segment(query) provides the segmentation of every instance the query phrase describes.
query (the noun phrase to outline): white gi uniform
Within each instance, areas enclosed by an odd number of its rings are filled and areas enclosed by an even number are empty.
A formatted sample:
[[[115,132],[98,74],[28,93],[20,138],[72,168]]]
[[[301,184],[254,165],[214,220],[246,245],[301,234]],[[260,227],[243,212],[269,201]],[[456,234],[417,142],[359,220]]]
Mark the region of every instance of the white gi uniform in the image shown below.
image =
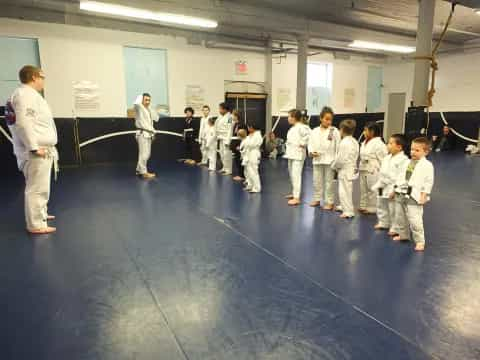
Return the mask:
[[[200,145],[200,150],[202,155],[201,164],[203,165],[207,164],[209,157],[208,151],[206,148],[206,132],[209,127],[209,123],[208,123],[210,116],[204,117],[203,115],[200,121],[200,123],[198,141]]]
[[[430,195],[434,182],[434,168],[432,163],[424,157],[417,161],[408,181],[406,175],[413,161],[407,162],[402,170],[402,174],[399,178],[395,188],[396,196],[396,225],[398,228],[398,233],[401,239],[410,239],[410,232],[412,233],[413,239],[416,244],[425,244],[425,240],[423,220],[423,205],[418,204],[422,192],[427,194],[427,200],[430,200]]]
[[[233,126],[232,114],[228,112],[224,115],[219,115],[216,121],[217,137],[219,141],[219,152],[220,156],[223,166],[221,171],[225,171],[226,174],[232,174],[232,153],[230,149],[230,144],[232,136]]]
[[[306,125],[300,122],[298,122],[290,128],[287,134],[286,147],[284,158],[288,159],[288,169],[292,187],[292,194],[295,199],[300,199],[302,182],[302,173],[306,156],[306,150],[309,140],[311,129]]]
[[[350,218],[354,216],[353,198],[352,200],[353,192],[352,185],[354,180],[359,176],[356,170],[359,153],[359,145],[356,139],[351,136],[345,136],[340,142],[337,151],[336,157],[331,167],[338,172],[339,200],[343,214]]]
[[[208,123],[203,131],[204,141],[204,152],[207,156],[207,160],[209,164],[209,170],[216,171],[217,153],[217,138],[215,125],[211,126]]]
[[[367,142],[365,141],[361,144],[360,151],[360,163],[359,167],[360,183],[360,208],[372,213],[376,213],[376,205],[377,199],[376,192],[372,190],[373,185],[377,182],[382,160],[388,153],[387,147],[379,136],[371,139]]]
[[[259,174],[259,166],[261,158],[261,151],[260,149],[263,143],[263,139],[260,131],[258,130],[253,133],[248,135],[244,142],[241,145],[241,151],[243,151],[242,164],[244,166],[245,172],[246,181],[248,185],[248,189],[254,192],[261,192],[261,182]]]
[[[50,192],[52,166],[58,171],[58,153],[55,147],[57,143],[57,131],[50,108],[44,98],[34,89],[27,85],[23,85],[14,91],[7,106],[13,112],[7,120],[12,136],[14,152],[17,158],[19,170],[23,172],[26,181],[25,194],[25,209],[26,225],[28,230],[42,229],[47,227],[47,208]],[[47,155],[43,158],[31,152],[44,148]]]
[[[399,177],[404,175],[402,172],[408,164],[409,160],[403,151],[395,155],[389,154],[382,161],[381,166],[377,181],[372,188],[373,191],[377,192],[377,210],[378,224],[383,228],[388,228],[392,232],[398,232],[397,227],[395,224],[395,200],[390,198],[390,194],[394,194],[394,187]]]
[[[150,157],[152,142],[155,135],[155,129],[152,122],[158,122],[159,118],[157,113],[149,108],[147,108],[137,101],[134,105],[135,109],[135,125],[138,130],[136,135],[136,139],[138,144],[138,161],[136,170],[137,174],[142,175],[148,172],[147,163]]]
[[[326,205],[334,205],[334,172],[331,166],[335,158],[338,145],[341,139],[339,131],[334,127],[324,128],[320,126],[313,129],[309,139],[308,150],[311,153],[316,152],[320,156],[312,158],[313,170],[314,201],[324,201]]]

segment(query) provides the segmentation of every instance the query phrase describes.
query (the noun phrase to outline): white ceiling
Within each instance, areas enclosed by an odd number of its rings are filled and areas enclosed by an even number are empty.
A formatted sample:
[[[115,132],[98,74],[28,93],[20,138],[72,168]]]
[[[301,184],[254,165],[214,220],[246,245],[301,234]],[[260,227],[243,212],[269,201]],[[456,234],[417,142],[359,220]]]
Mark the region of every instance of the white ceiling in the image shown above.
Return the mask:
[[[310,35],[311,45],[326,44],[335,44],[339,47],[353,40],[362,40],[394,43],[400,45],[414,45],[417,23],[418,0],[250,0],[138,0],[134,1],[120,0],[96,0],[160,11],[165,11],[210,18],[219,21],[219,28],[209,31],[202,31],[187,29],[180,30],[188,37],[212,42],[221,39],[234,42],[255,44],[262,43],[267,38],[284,41],[295,41],[299,36]],[[113,19],[80,12],[78,6],[79,0],[0,0],[4,4],[0,16],[42,21],[101,27],[117,28],[122,30],[155,33],[173,33],[178,30],[156,24],[141,24],[123,19]],[[473,40],[480,39],[480,17],[470,8],[458,4],[450,30],[447,34],[446,47],[460,46]],[[437,0],[435,19],[435,34],[439,34],[449,13],[451,5],[448,1]],[[473,7],[480,6],[480,0],[466,0],[461,2]]]

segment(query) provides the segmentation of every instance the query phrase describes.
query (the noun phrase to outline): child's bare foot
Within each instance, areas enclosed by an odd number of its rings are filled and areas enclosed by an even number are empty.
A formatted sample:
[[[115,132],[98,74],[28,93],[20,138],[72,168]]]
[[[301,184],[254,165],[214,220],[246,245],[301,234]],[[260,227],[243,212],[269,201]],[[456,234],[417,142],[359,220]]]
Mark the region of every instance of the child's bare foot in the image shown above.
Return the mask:
[[[316,207],[320,206],[320,201],[312,201],[310,204],[311,207]]]
[[[362,208],[358,208],[357,212],[358,211],[360,213],[365,213],[366,211],[366,209]]]
[[[328,204],[330,205],[326,205],[322,208],[325,210],[331,211],[334,210],[334,205],[332,204]]]
[[[414,249],[415,251],[420,252],[424,251],[425,247],[425,244],[417,243]]]
[[[399,234],[393,231],[389,231],[388,234],[389,236],[393,237],[398,235]]]
[[[394,241],[407,241],[410,239],[403,239],[398,235],[395,236],[391,239]]]
[[[54,220],[57,218],[53,215],[47,215],[47,220]]]
[[[234,177],[233,178],[234,181],[239,181],[237,182],[242,181],[245,179],[239,176],[236,176]]]
[[[342,213],[340,216],[340,218],[347,219],[353,218],[353,216]]]
[[[293,198],[289,200],[288,203],[289,206],[297,206],[301,204],[299,203],[301,203],[299,199]]]
[[[376,224],[374,227],[375,230],[388,230],[388,227],[385,227],[380,224]]]
[[[293,199],[294,198],[292,194],[289,194],[284,197],[287,199]]]

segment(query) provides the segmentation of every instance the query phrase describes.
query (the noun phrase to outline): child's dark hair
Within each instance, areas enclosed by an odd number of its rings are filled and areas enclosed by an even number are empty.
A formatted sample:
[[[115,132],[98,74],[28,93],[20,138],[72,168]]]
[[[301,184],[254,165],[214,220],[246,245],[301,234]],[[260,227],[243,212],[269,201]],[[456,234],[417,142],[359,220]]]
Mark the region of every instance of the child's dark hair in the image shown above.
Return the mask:
[[[230,109],[228,105],[224,102],[223,102],[219,104],[219,107],[227,111],[231,110]]]
[[[356,127],[356,121],[352,119],[345,119],[347,120],[343,120],[339,125],[340,130],[346,135],[353,135],[355,131]]]
[[[320,114],[320,119],[322,119],[328,114],[330,114],[333,118],[334,114],[333,109],[331,107],[325,106],[322,110]]]
[[[248,122],[247,124],[247,128],[252,128],[250,129],[258,130],[258,127],[255,122]]]
[[[296,121],[301,121],[302,119],[302,113],[301,111],[296,109],[293,109],[288,112],[289,116],[293,117]]]
[[[191,112],[193,116],[194,112],[194,109],[191,107],[186,107],[184,111],[185,115],[187,112]]]
[[[147,97],[151,98],[151,95],[148,93],[143,93],[142,96],[142,98]]]
[[[373,133],[373,137],[377,137],[381,136],[381,129],[379,125],[377,123],[373,122],[370,122],[365,125],[365,130],[366,128],[369,132]]]
[[[412,144],[414,143],[418,144],[423,145],[426,151],[430,151],[431,147],[431,141],[426,137],[418,137],[412,140]]]
[[[208,119],[208,123],[214,125],[215,123],[215,119],[213,117],[209,117]]]
[[[210,112],[210,108],[209,105],[203,105],[202,109],[208,109]]]
[[[389,137],[394,140],[394,141],[397,145],[401,146],[402,150],[405,150],[407,146],[407,142],[406,137],[402,134],[394,134]]]

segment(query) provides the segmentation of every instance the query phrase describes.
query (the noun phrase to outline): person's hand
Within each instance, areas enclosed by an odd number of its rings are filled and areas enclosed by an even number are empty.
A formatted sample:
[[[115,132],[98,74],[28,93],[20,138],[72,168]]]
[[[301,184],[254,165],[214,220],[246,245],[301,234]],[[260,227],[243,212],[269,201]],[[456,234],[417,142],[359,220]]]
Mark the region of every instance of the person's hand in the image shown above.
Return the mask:
[[[425,193],[421,193],[420,196],[420,198],[418,202],[420,205],[424,205],[428,200],[427,199],[427,194]]]
[[[389,199],[391,200],[394,200],[395,196],[395,192],[393,192],[389,195]]]
[[[438,136],[434,135],[433,137],[432,135],[432,140],[435,141],[438,139]]]
[[[236,150],[239,151],[240,149],[239,145],[238,147],[237,145]]]
[[[312,157],[314,157],[315,158],[319,156],[318,152],[313,152],[311,153],[310,153]]]
[[[35,154],[40,157],[45,157],[46,155],[46,150],[42,148],[40,149],[38,149]]]

